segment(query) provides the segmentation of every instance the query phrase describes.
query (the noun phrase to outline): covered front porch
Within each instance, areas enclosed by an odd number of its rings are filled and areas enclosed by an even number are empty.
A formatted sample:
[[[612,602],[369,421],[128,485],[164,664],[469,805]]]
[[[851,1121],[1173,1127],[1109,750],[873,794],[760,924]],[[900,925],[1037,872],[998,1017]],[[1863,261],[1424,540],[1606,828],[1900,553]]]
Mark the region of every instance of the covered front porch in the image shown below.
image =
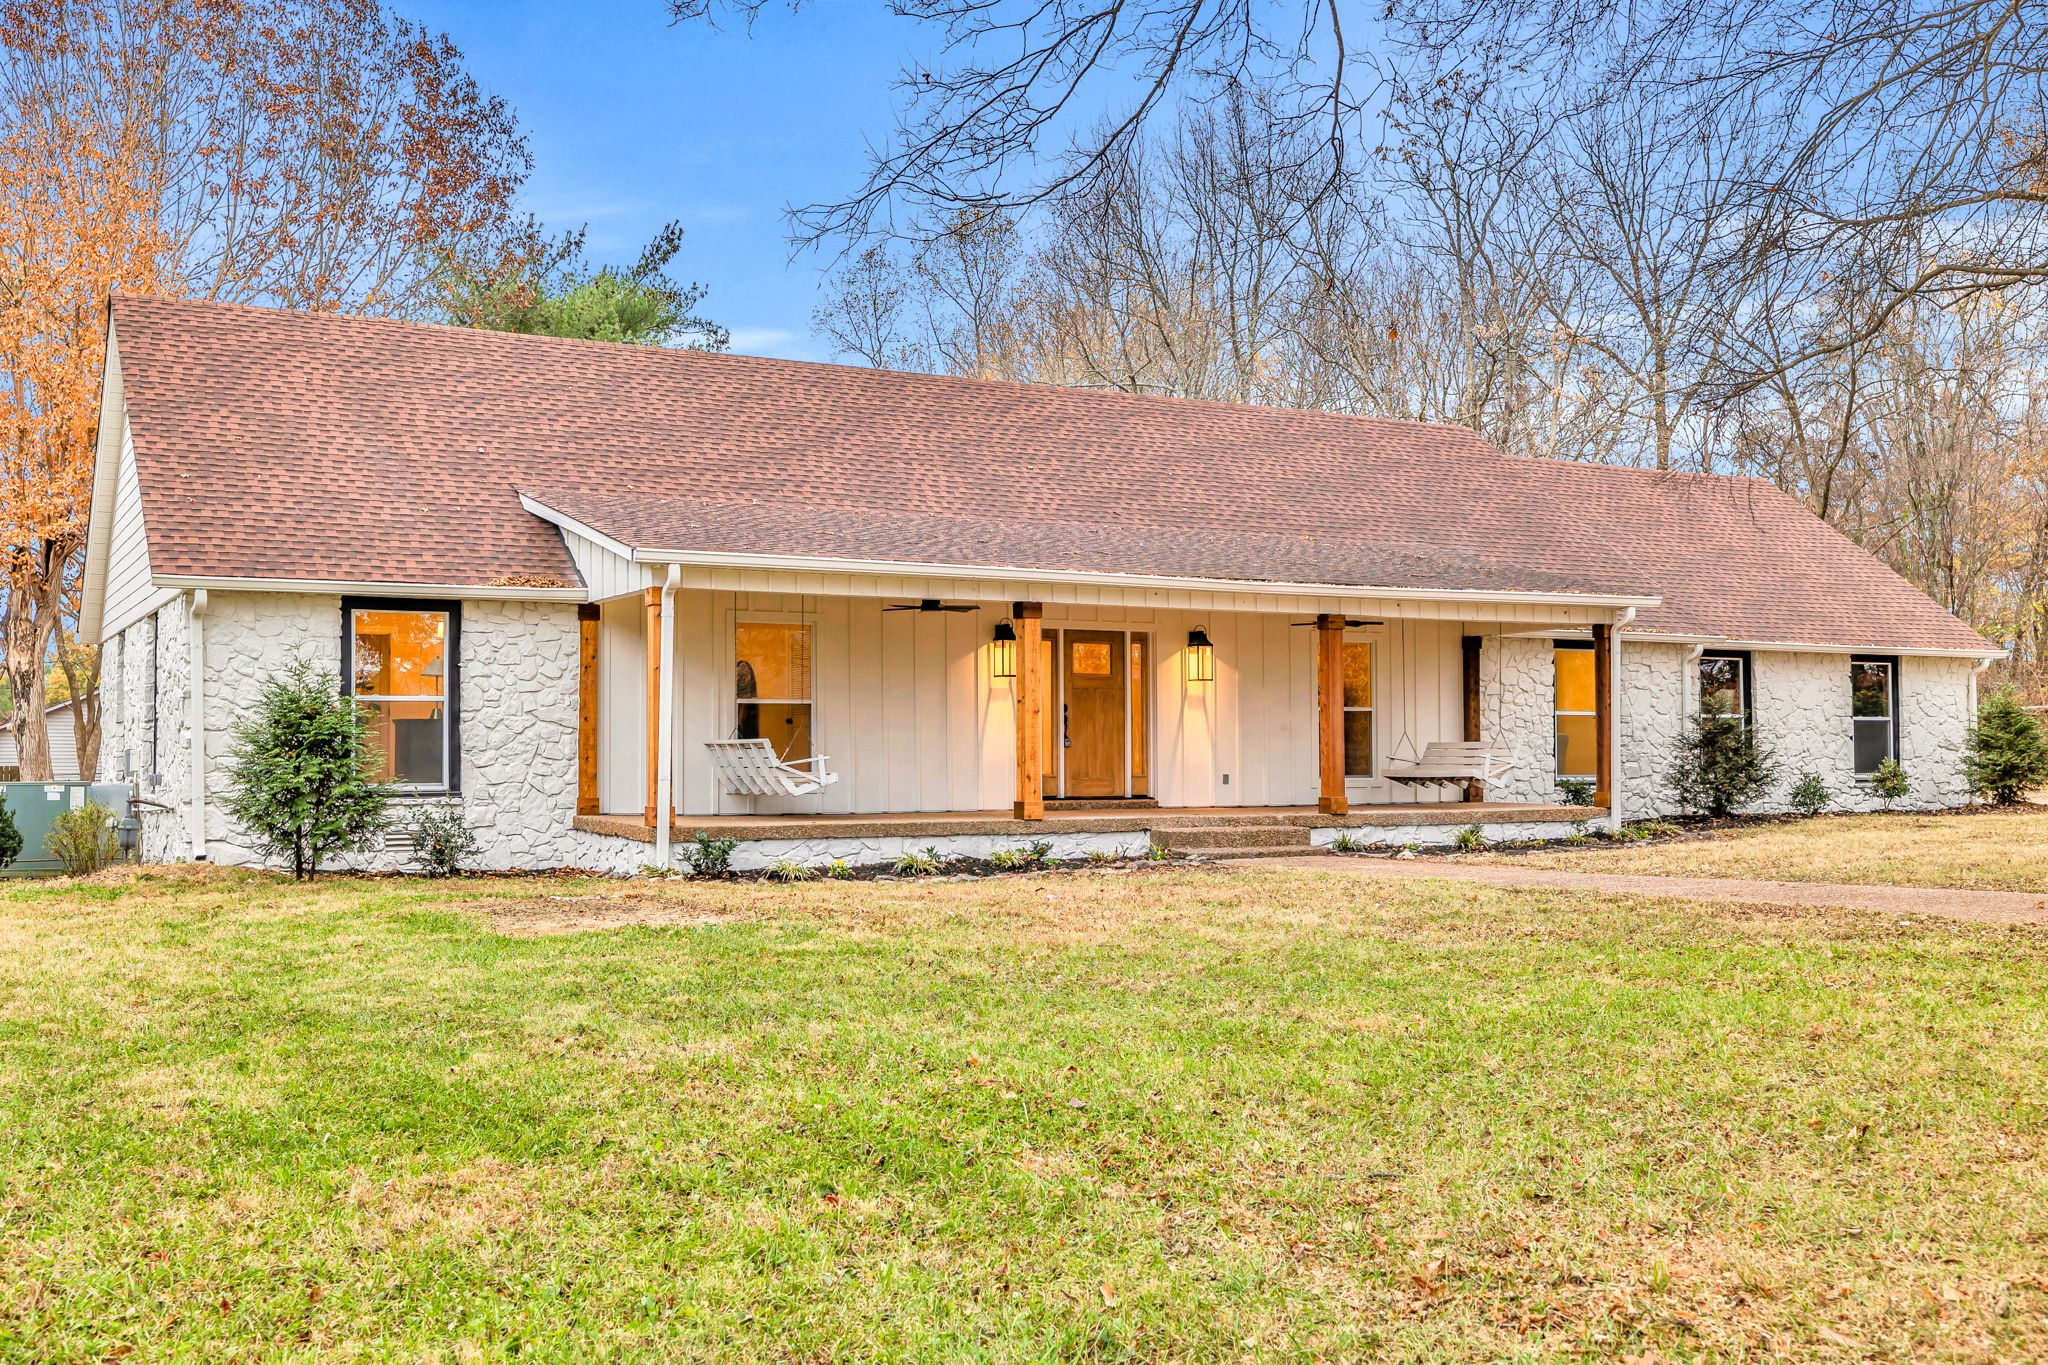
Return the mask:
[[[696,834],[790,847],[870,842],[1049,839],[1094,846],[1127,834],[1171,844],[1182,831],[1285,829],[1326,841],[1354,828],[1374,842],[1446,842],[1468,824],[1508,833],[1539,824],[1553,834],[1606,815],[1614,765],[1614,627],[1626,604],[1513,594],[1395,593],[1370,597],[814,572],[613,562],[592,583],[630,588],[582,608],[577,827],[663,846]],[[1572,635],[1599,665],[1594,713],[1573,723],[1597,751],[1595,805],[1557,806],[1551,635]],[[810,760],[832,783],[793,798],[741,794],[722,773],[711,746],[737,738],[764,741],[781,760]],[[1437,741],[1492,742],[1520,758],[1491,784],[1398,780]]]

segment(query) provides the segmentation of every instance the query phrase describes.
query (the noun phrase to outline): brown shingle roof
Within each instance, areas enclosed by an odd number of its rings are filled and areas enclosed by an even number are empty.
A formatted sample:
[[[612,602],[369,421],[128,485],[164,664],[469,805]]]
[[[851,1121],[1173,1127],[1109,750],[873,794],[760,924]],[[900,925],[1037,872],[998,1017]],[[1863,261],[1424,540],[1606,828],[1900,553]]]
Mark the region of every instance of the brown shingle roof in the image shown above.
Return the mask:
[[[519,577],[576,578],[556,530],[520,506],[520,492],[637,547],[1378,587],[1665,596],[1641,627],[1725,638],[1896,648],[1983,649],[1976,635],[1780,492],[1762,483],[1508,459],[1465,428],[530,337],[186,301],[124,296],[113,311],[154,572],[165,575],[472,585]]]

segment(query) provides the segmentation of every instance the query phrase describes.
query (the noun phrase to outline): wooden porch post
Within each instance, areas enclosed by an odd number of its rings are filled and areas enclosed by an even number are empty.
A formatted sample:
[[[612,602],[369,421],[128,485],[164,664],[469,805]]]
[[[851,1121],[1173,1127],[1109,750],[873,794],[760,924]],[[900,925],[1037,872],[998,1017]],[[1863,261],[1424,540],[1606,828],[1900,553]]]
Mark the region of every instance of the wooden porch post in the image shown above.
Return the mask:
[[[646,730],[647,750],[644,822],[651,829],[656,823],[660,764],[658,722],[662,689],[661,666],[662,641],[661,622],[662,590],[658,586],[644,589],[646,633]]]
[[[1015,689],[1016,751],[1016,792],[1012,815],[1019,820],[1043,820],[1044,767],[1045,680],[1042,653],[1042,603],[1021,601],[1013,603],[1013,619],[1018,638]]]
[[[598,814],[600,807],[597,784],[598,698],[597,676],[599,636],[599,607],[593,603],[578,605],[579,638],[577,793],[576,812],[580,815]]]
[[[1319,614],[1316,619],[1320,778],[1320,813],[1341,815],[1348,813],[1348,797],[1346,792],[1343,723],[1343,636],[1346,621],[1342,615]]]
[[[1613,728],[1612,626],[1596,623],[1591,629],[1595,666],[1596,761],[1594,803],[1602,808],[1609,807],[1612,799],[1613,751]]]
[[[1481,694],[1480,681],[1482,637],[1467,635],[1461,638],[1463,717],[1463,740],[1467,743],[1481,742]],[[1485,799],[1484,782],[1469,780],[1463,785],[1466,802],[1479,802]]]

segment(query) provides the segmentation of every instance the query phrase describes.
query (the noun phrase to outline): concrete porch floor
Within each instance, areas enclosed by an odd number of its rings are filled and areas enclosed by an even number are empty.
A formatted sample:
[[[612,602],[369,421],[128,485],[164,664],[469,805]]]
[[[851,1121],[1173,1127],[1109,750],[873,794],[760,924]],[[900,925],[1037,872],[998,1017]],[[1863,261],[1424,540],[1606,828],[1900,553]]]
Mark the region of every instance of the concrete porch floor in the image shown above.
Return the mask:
[[[677,817],[671,827],[676,836],[687,839],[701,832],[713,838],[802,841],[852,838],[931,838],[968,835],[1042,835],[1253,827],[1336,828],[1467,825],[1478,823],[1592,821],[1606,817],[1605,807],[1482,801],[1356,806],[1344,816],[1324,815],[1311,806],[1241,807],[1171,807],[1055,812],[1038,821],[1017,820],[1007,811],[741,815]],[[652,843],[653,828],[634,815],[575,816],[577,830]]]

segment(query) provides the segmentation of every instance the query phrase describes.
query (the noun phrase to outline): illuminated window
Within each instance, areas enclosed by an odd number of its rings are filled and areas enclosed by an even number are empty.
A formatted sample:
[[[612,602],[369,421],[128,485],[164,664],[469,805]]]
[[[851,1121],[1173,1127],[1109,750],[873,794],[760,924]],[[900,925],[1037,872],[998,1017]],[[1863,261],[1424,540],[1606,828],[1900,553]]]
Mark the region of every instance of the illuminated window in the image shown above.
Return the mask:
[[[1598,720],[1596,700],[1595,651],[1560,641],[1554,649],[1554,694],[1556,770],[1560,777],[1597,778],[1598,746]]]
[[[800,624],[741,622],[736,627],[735,695],[737,706],[738,738],[767,738],[783,761],[796,761],[812,757],[812,660],[811,627]]]
[[[1086,641],[1075,641],[1071,648],[1071,670],[1074,675],[1090,677],[1107,677],[1112,675],[1113,667],[1112,646],[1111,642]]]
[[[1131,791],[1134,796],[1145,796],[1149,791],[1147,676],[1147,650],[1149,638],[1146,634],[1133,634],[1130,639],[1130,723]]]
[[[1372,646],[1367,642],[1345,641],[1342,654],[1343,704],[1343,732],[1345,772],[1348,777],[1371,777],[1373,770]]]
[[[344,601],[344,688],[368,708],[373,738],[381,758],[380,777],[410,791],[431,793],[456,790],[458,773],[455,709],[455,663],[459,633],[459,607],[454,604],[408,604]]]

